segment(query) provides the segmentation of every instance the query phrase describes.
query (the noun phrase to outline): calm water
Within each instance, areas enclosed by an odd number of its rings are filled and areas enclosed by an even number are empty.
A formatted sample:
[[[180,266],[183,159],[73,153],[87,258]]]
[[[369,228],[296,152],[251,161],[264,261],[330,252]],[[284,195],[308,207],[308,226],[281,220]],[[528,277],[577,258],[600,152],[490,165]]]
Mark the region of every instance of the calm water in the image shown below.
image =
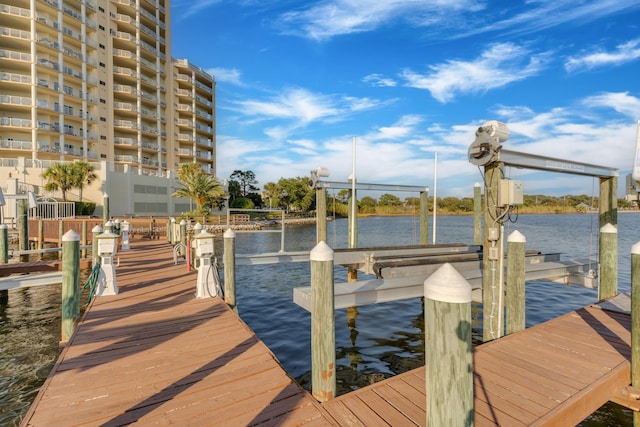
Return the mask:
[[[424,364],[424,343],[422,306],[420,298],[336,311],[336,341],[339,394],[355,389]],[[0,305],[0,425],[17,426],[58,355],[60,297],[59,286],[9,291],[9,304]],[[239,314],[272,350],[287,370],[306,388],[310,388],[310,314],[292,302],[292,288],[309,285],[309,265],[305,263],[284,265],[240,267],[236,273]],[[506,235],[516,229],[526,236],[528,249],[563,253],[563,258],[582,258],[597,255],[597,217],[593,215],[521,215],[516,223],[505,225]],[[527,282],[527,325],[533,325],[596,301],[597,290],[540,282]],[[359,247],[414,244],[418,242],[418,223],[415,217],[383,218],[359,218]],[[640,213],[619,214],[619,292],[629,291],[630,279],[630,246],[640,240]],[[437,243],[468,243],[473,241],[472,217],[440,216],[437,221]],[[280,235],[276,233],[237,233],[236,249],[238,253],[277,252],[280,248]],[[631,413],[611,404],[580,425],[587,426],[622,426],[631,424]],[[315,245],[315,226],[287,227],[285,247],[287,251],[309,250]],[[346,220],[339,219],[328,224],[328,244],[335,248],[347,247]],[[346,281],[346,270],[336,266],[335,281]]]

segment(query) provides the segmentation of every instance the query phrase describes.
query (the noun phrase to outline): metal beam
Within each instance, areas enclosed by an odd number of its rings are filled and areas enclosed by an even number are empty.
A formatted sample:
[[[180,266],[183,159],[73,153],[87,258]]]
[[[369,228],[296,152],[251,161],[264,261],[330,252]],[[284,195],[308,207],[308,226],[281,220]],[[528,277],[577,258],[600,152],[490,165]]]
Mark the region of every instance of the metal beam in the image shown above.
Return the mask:
[[[356,190],[388,191],[411,192],[418,192],[429,191],[429,187],[421,186],[400,185],[384,184],[371,184],[356,182]],[[352,189],[352,182],[322,181],[320,180],[315,183],[315,188],[323,188],[344,189],[348,190]]]
[[[560,159],[502,149],[498,151],[496,161],[502,163],[507,166],[529,169],[555,172],[596,177],[615,177],[619,176],[619,169],[608,167]]]
[[[422,297],[424,293],[424,282],[426,275],[388,279],[365,280],[349,283],[338,283],[334,285],[335,309],[413,298]],[[585,278],[583,285],[588,288],[593,286],[593,277],[588,273],[598,264],[591,260],[567,260],[569,261],[545,262],[538,264],[526,264],[525,269],[525,280],[558,280],[564,277],[571,277],[573,281],[581,275]],[[472,286],[473,297],[475,301],[481,301],[479,297],[482,290],[482,273],[481,268],[458,271]],[[293,302],[310,312],[312,300],[310,287],[298,287],[293,290]]]

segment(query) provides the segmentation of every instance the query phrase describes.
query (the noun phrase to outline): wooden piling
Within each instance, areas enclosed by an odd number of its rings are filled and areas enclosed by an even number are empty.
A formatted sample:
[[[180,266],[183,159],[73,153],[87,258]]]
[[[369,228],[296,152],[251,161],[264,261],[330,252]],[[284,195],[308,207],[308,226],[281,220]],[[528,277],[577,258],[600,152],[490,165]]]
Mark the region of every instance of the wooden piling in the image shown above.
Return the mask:
[[[500,232],[499,224],[493,222],[499,216],[497,204],[499,183],[502,176],[501,166],[499,162],[488,163],[484,168],[485,172],[484,207],[483,270],[483,341],[486,342],[502,336],[501,328],[494,329],[494,325],[503,325],[503,311],[502,306],[498,307],[492,315],[492,307],[498,306],[498,302],[492,299],[498,296],[494,289],[501,289],[500,277],[499,273],[501,262],[503,243],[503,237]],[[489,231],[492,227],[498,229],[498,238],[493,245],[489,238]],[[493,257],[490,250],[492,246],[497,248],[497,256]]]
[[[334,286],[334,251],[322,240],[310,251],[312,304],[311,321],[312,381],[312,394],[319,402],[325,402],[335,397],[336,387],[335,342]]]
[[[224,273],[224,300],[237,314],[235,277],[235,232],[230,228],[225,231],[223,235],[224,243],[223,263]]]
[[[612,297],[617,294],[617,288],[618,276],[617,272],[618,258],[618,243],[617,228],[609,223],[601,227],[599,237],[599,250],[600,268],[598,292],[598,299],[601,301]]]
[[[428,245],[428,189],[424,189],[426,190],[420,192],[420,245]]]
[[[511,233],[508,237],[507,263],[506,305],[506,334],[514,333],[525,329],[526,324],[525,313],[525,251],[526,237],[516,230]]]
[[[43,219],[38,221],[38,226],[37,249],[41,249],[40,250],[44,248],[44,223]]]
[[[110,219],[110,217],[109,196],[105,193],[103,196],[103,223],[107,223]]]
[[[426,426],[472,426],[474,421],[473,368],[471,336],[471,285],[447,262],[424,281],[425,345],[425,364],[427,371],[425,376],[426,404]]]
[[[474,210],[474,245],[483,245],[482,232],[482,207],[481,190],[481,186],[478,182],[474,186],[474,202],[473,206]]]
[[[617,227],[617,177],[607,177],[605,178],[600,178],[599,207],[599,227],[602,227],[607,224],[611,224]]]
[[[8,254],[9,250],[8,239],[8,226],[5,224],[0,224],[0,261],[3,265],[8,263]]]
[[[28,228],[27,199],[18,199],[18,217],[19,239],[19,251],[25,251],[29,250],[28,232]],[[20,262],[29,262],[29,254],[24,254],[19,257]]]
[[[640,242],[633,244],[631,251],[631,386],[636,389],[640,388]],[[640,413],[637,411],[633,411],[633,423],[634,427],[640,426]]]
[[[182,219],[179,225],[180,225],[180,244],[182,245],[180,249],[180,255],[186,257],[187,232],[187,224],[186,220]]]
[[[103,232],[103,228],[99,225],[97,225],[92,228],[92,266],[97,266],[100,262],[100,257],[98,254],[98,240],[97,236],[101,234]]]
[[[87,232],[87,221],[83,219],[81,227],[81,239],[80,243],[82,247],[87,245],[87,237],[88,239]],[[87,256],[87,251],[86,249],[82,249],[81,253],[81,257],[84,258]]]
[[[80,245],[79,243],[80,237],[74,230],[70,230],[63,236],[62,243],[62,313],[61,342],[67,342],[75,331],[76,321],[79,316],[79,303],[80,291],[79,287],[80,277]]]
[[[326,188],[316,188],[316,227],[317,243],[323,241],[327,242],[327,217],[326,194]]]

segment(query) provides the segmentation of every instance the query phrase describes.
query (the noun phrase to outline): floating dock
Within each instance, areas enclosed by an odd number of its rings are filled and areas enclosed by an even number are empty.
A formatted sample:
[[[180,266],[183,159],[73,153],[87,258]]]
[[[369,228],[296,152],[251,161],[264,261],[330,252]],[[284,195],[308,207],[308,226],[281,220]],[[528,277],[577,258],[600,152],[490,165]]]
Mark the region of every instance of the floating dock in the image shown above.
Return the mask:
[[[99,297],[88,308],[75,333],[67,344],[23,421],[23,426],[121,426],[133,423],[167,425],[337,425],[424,425],[426,421],[425,371],[424,366],[320,404],[291,378],[272,353],[220,298],[195,299],[196,272],[187,272],[184,264],[174,265],[171,245],[157,240],[133,240],[129,251],[121,252],[117,276],[120,292],[117,296]],[[576,425],[608,401],[624,398],[623,392],[630,382],[630,316],[593,305],[525,330],[474,348],[475,425]]]

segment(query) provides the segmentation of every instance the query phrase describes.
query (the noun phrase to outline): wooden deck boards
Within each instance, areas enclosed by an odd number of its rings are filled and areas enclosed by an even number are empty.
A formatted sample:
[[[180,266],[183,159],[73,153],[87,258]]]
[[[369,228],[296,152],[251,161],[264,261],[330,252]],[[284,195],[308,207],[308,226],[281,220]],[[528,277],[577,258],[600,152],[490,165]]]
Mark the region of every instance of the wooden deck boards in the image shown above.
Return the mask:
[[[318,403],[282,369],[273,355],[246,325],[219,299],[198,299],[194,298],[196,273],[187,273],[185,264],[174,266],[171,249],[165,242],[144,240],[132,242],[132,250],[121,253],[117,276],[120,295],[98,298],[86,314],[23,422],[24,426],[81,426],[88,425],[121,426],[136,422],[140,424],[215,425],[226,426],[267,425],[424,426],[426,417],[425,371],[423,367],[388,379],[322,404]],[[474,350],[475,426],[575,425],[592,413],[630,382],[630,316],[593,307],[586,307],[526,330],[480,346]]]
[[[527,426],[575,425],[594,412],[630,382],[630,316],[603,310],[596,307],[586,307],[513,335],[478,346],[474,351],[474,366],[475,426],[513,425]],[[425,425],[425,371],[423,367],[334,399],[322,405],[340,425],[370,425],[372,413],[382,413],[387,425]],[[389,400],[392,405],[381,405],[380,398]]]
[[[120,292],[118,296],[97,298],[87,312],[26,417],[22,425],[37,426],[128,425],[135,422],[142,424],[213,425],[249,425],[261,423],[283,425],[331,425],[331,419],[323,414],[319,404],[282,369],[271,352],[239,318],[219,299],[195,299],[196,272],[187,273],[185,264],[174,265],[170,245],[146,240],[133,242],[132,250],[121,252],[117,276]]]

